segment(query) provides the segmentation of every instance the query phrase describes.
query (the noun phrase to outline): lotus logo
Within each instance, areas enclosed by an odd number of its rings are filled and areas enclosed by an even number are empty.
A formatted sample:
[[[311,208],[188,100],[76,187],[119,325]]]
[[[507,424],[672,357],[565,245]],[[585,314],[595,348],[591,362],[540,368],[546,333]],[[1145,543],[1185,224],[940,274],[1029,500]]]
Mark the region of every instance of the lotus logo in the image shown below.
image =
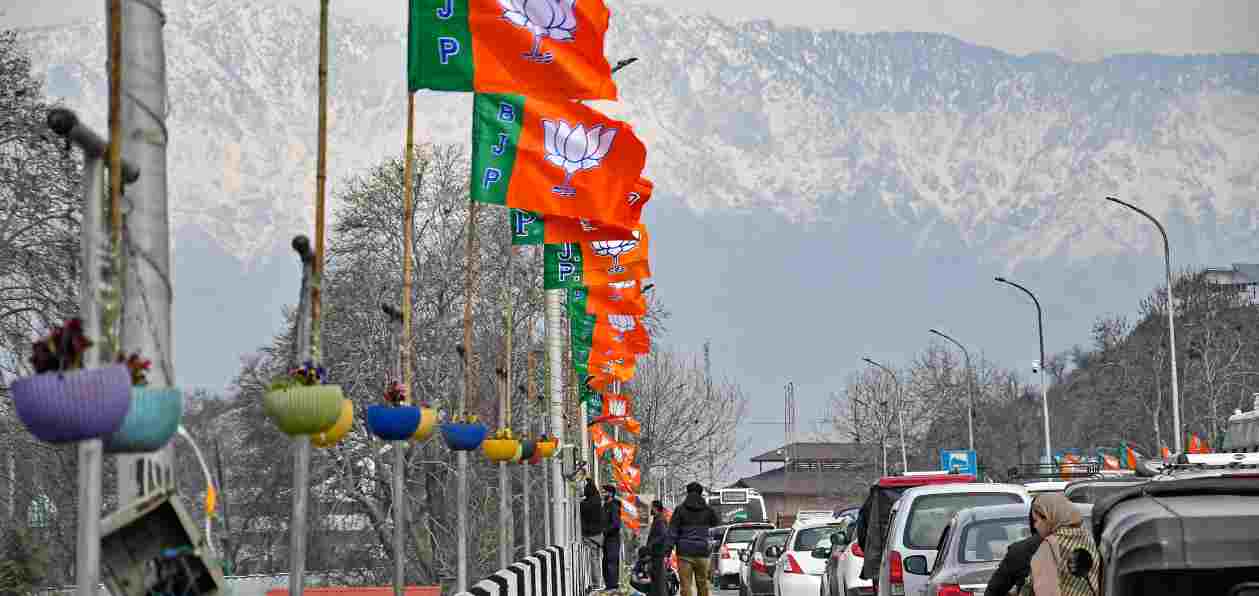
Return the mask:
[[[584,124],[578,124],[575,128],[563,120],[553,121],[543,119],[546,157],[547,161],[564,170],[565,176],[562,183],[552,188],[554,194],[565,197],[574,197],[577,191],[570,185],[574,173],[598,167],[611,148],[618,129],[604,129],[603,125],[594,126],[587,130]]]
[[[527,60],[544,64],[553,62],[553,55],[549,52],[541,53],[541,44],[544,37],[557,41],[572,41],[576,29],[575,4],[576,0],[499,0],[500,5],[504,10],[502,17],[516,26],[527,29],[533,35],[533,44],[531,50],[522,55]]]
[[[639,238],[639,233],[636,229],[633,233],[635,239],[631,240],[615,240],[591,241],[591,247],[597,256],[609,257],[613,259],[613,265],[607,270],[608,274],[617,274],[624,273],[625,269],[619,262],[619,257],[636,249],[640,243]]]
[[[624,334],[634,329],[636,325],[635,319],[632,315],[616,314],[609,314],[608,319],[610,324],[615,330],[619,332],[613,339],[618,342],[624,341]]]
[[[627,404],[625,400],[621,399],[609,399],[607,403],[608,405],[608,412],[610,416],[623,417],[627,415]],[[618,459],[623,455],[620,448],[618,446],[617,451]]]
[[[633,287],[637,283],[636,280],[627,280],[625,281],[608,283],[610,290],[608,300],[611,302],[621,302],[624,298],[621,290]]]

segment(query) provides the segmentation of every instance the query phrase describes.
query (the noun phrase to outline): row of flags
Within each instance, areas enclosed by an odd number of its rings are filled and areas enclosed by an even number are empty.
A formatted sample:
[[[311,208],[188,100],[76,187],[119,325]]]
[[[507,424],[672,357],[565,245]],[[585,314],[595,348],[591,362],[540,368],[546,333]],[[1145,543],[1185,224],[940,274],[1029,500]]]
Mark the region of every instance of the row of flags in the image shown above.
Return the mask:
[[[638,529],[637,496],[642,474],[635,462],[637,445],[615,440],[606,427],[613,424],[636,436],[640,426],[631,413],[632,398],[620,389],[634,377],[637,359],[651,350],[651,339],[642,321],[647,311],[649,235],[640,217],[653,192],[652,182],[642,177],[647,150],[630,125],[582,104],[582,100],[616,100],[618,91],[603,47],[611,15],[602,0],[410,0],[407,55],[408,88],[473,93],[470,190],[473,201],[506,207],[514,246],[542,245],[544,288],[566,290],[571,362],[591,424],[589,430],[598,458],[608,460],[621,497],[623,521],[633,529]]]

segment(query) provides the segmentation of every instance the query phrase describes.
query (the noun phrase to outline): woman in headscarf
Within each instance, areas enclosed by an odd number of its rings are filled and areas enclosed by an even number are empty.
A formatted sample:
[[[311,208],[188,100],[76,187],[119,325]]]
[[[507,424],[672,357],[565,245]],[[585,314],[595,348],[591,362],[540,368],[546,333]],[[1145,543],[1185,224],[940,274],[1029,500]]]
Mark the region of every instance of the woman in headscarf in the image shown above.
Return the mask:
[[[1096,596],[1098,592],[1101,560],[1100,555],[1089,530],[1082,525],[1082,517],[1077,507],[1064,496],[1056,493],[1037,496],[1033,501],[1031,509],[1032,522],[1036,532],[1044,538],[1031,561],[1031,583],[1035,596]]]

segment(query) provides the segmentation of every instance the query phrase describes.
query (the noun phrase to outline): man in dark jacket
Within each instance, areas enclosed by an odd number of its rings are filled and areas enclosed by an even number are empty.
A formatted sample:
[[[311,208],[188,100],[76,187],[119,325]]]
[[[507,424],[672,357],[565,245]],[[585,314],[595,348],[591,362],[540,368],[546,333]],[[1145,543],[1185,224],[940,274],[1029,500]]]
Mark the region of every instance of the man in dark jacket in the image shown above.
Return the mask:
[[[1020,588],[1027,579],[1031,571],[1031,560],[1038,549],[1043,539],[1035,529],[1030,512],[1029,521],[1033,528],[1030,536],[1020,541],[1010,544],[997,570],[991,577],[984,592],[988,596],[1007,596],[1012,589]]]
[[[616,487],[607,484],[604,488],[605,503],[603,511],[606,522],[603,543],[603,576],[607,590],[619,590],[621,535],[621,505],[616,496]]]
[[[720,523],[718,516],[707,504],[703,496],[703,487],[695,481],[686,486],[687,495],[683,503],[674,510],[670,526],[670,540],[677,550],[678,560],[678,569],[681,585],[681,596],[691,596],[691,581],[693,576],[698,596],[709,596],[709,578],[710,574],[709,549],[709,530]]]
[[[660,500],[654,500],[651,505],[652,521],[646,545],[651,556],[650,570],[652,585],[650,596],[667,596],[668,592],[664,567],[665,560],[671,547],[667,528],[664,517],[664,506]]]
[[[588,478],[585,483],[583,497],[580,506],[581,530],[583,538],[591,543],[591,550],[587,551],[589,561],[591,578],[599,577],[602,572],[601,560],[602,556],[603,533],[606,528],[606,520],[601,498],[593,480]]]

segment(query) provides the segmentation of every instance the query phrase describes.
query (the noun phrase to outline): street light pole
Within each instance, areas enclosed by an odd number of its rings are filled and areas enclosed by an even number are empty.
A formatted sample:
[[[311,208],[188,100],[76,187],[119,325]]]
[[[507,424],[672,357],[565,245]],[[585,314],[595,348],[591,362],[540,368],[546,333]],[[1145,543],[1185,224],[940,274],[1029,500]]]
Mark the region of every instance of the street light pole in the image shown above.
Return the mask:
[[[904,395],[903,388],[895,372],[889,368],[867,357],[862,359],[867,363],[879,368],[891,375],[897,387],[898,398],[897,399],[897,407],[898,425],[900,428],[900,437],[902,457],[902,473],[908,472],[906,443],[905,442],[905,429],[903,419],[903,399]]]
[[[1105,199],[1128,208],[1142,215],[1155,225],[1163,240],[1165,268],[1165,276],[1167,287],[1167,306],[1169,348],[1171,371],[1171,385],[1173,417],[1173,423],[1175,431],[1175,439],[1174,444],[1178,454],[1183,451],[1178,385],[1178,371],[1176,361],[1176,347],[1174,327],[1174,306],[1169,241],[1165,230],[1161,223],[1148,212],[1132,204],[1113,197],[1105,197]]]
[[[968,426],[969,450],[975,451],[974,428],[974,413],[975,391],[974,373],[969,356],[968,350],[960,342],[948,335],[936,329],[931,329],[928,331],[949,341],[955,345],[963,352],[966,362],[969,389],[968,410]]]
[[[1042,401],[1045,447],[1045,456],[1047,463],[1052,463],[1052,452],[1050,438],[1050,425],[1047,401],[1047,386],[1045,382],[1045,365],[1046,367],[1043,332],[1043,312],[1038,300],[1032,292],[1020,284],[1010,281],[1003,277],[994,277],[995,281],[1015,287],[1027,294],[1033,301],[1037,311],[1039,346],[1040,356],[1039,369]]]

